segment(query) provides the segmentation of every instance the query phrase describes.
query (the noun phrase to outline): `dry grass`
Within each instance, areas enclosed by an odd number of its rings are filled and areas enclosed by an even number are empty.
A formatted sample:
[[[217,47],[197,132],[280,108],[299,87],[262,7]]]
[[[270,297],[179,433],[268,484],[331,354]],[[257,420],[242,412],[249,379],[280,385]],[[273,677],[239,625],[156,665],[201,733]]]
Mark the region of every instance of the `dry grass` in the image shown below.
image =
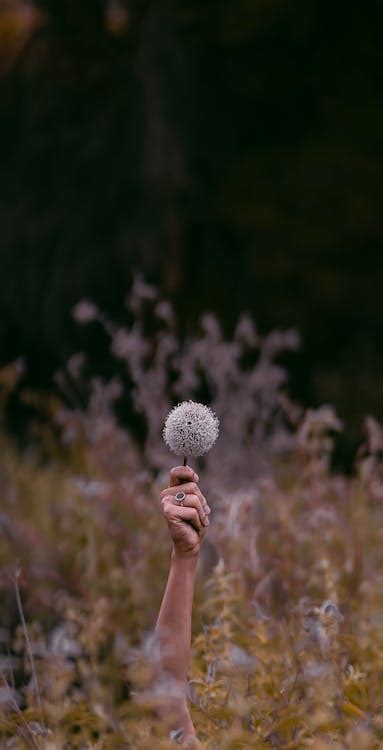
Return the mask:
[[[205,750],[264,749],[377,750],[383,746],[383,678],[382,431],[372,418],[366,422],[366,445],[352,478],[332,474],[328,468],[332,445],[331,434],[341,427],[330,408],[298,415],[288,446],[254,467],[254,473],[237,471],[226,489],[216,463],[200,467],[201,485],[207,488],[213,510],[209,533],[201,556],[193,618],[193,649],[188,689],[197,733]],[[154,718],[154,709],[166,685],[153,684],[151,634],[162,595],[169,558],[169,545],[157,498],[171,460],[166,453],[154,459],[152,435],[148,455],[136,446],[132,433],[117,426],[110,403],[115,395],[97,382],[87,408],[65,408],[53,400],[48,408],[50,418],[40,430],[40,448],[32,447],[21,457],[4,433],[1,438],[1,539],[0,543],[1,627],[0,747],[9,750],[146,749],[174,747]],[[1,376],[4,399],[12,379],[8,371]]]

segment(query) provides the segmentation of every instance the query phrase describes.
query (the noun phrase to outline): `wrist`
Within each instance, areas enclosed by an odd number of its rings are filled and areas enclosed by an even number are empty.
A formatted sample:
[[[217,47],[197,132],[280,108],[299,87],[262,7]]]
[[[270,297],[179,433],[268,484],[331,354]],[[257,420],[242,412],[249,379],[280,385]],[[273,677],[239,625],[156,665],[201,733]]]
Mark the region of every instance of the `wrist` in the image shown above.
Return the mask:
[[[171,554],[171,562],[178,565],[182,565],[189,568],[196,568],[199,556],[198,552],[181,552],[173,546]]]

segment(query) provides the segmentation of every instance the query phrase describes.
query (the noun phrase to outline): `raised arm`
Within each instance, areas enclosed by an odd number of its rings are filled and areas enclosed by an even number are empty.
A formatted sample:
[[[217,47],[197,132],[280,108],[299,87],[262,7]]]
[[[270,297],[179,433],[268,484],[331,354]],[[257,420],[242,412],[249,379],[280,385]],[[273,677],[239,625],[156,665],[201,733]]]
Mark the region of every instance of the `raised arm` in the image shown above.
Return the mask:
[[[199,477],[190,467],[175,467],[170,474],[170,486],[161,492],[161,503],[173,543],[172,548],[169,574],[155,629],[155,637],[161,648],[160,667],[162,675],[170,679],[175,688],[175,697],[168,700],[160,712],[164,720],[169,717],[167,731],[175,730],[182,743],[191,748],[198,748],[194,728],[187,705],[186,694],[186,687],[191,645],[191,619],[196,570],[199,551],[209,523],[210,509],[197,484]],[[181,491],[185,492],[186,496],[183,506],[176,504],[175,495]]]

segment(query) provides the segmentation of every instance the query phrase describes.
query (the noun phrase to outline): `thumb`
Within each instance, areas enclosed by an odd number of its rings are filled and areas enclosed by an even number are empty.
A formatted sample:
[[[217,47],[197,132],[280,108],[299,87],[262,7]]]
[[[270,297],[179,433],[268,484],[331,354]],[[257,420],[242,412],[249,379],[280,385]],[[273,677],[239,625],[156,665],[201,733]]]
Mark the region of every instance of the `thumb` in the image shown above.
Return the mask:
[[[190,466],[180,466],[176,467],[173,467],[170,472],[170,486],[176,486],[183,483],[188,482],[198,482],[199,478],[198,474],[196,474]]]

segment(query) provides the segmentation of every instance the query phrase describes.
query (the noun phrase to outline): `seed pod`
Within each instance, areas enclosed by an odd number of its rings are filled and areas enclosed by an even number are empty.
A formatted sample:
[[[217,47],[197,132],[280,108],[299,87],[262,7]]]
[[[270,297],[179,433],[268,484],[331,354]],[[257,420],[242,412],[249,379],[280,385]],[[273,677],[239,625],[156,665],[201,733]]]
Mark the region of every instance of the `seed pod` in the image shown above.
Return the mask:
[[[163,431],[163,437],[170,450],[178,456],[183,456],[185,459],[190,456],[197,457],[202,455],[209,451],[217,439],[219,432],[219,420],[209,407],[195,402],[191,401],[185,401],[174,407],[167,417]]]

